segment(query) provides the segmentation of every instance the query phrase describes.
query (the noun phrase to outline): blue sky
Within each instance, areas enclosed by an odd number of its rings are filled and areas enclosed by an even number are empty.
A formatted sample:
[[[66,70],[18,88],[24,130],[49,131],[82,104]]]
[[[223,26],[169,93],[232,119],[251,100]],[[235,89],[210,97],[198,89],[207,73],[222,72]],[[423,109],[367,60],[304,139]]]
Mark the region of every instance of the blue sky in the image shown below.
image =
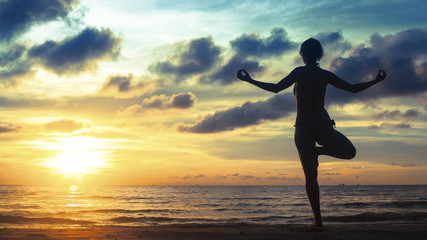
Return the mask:
[[[357,157],[351,161],[322,157],[319,171],[321,184],[427,184],[425,175],[427,87],[427,22],[425,1],[132,1],[1,1],[0,23],[0,139],[2,146],[0,157],[0,184],[30,184],[35,176],[40,184],[77,181],[95,184],[303,184],[302,173],[293,142],[293,123],[295,116],[295,102],[290,89],[276,95],[262,91],[235,78],[237,69],[245,68],[258,79],[276,83],[302,62],[297,54],[300,43],[311,36],[320,39],[325,49],[325,56],[320,62],[321,67],[332,71],[349,82],[367,81],[373,78],[380,67],[388,72],[387,80],[362,93],[354,95],[328,88],[327,109],[338,124],[338,129],[349,137],[358,149]]]

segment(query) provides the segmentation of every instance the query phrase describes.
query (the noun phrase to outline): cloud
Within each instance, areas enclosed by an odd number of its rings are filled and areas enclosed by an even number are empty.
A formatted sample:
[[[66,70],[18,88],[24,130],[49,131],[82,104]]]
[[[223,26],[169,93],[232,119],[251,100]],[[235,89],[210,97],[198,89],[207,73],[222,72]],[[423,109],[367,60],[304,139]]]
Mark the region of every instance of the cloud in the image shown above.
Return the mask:
[[[229,175],[228,176],[233,177],[240,178],[238,179],[245,180],[260,180],[262,179],[253,175],[242,175],[238,173],[233,173],[235,174]]]
[[[176,81],[181,81],[190,76],[197,74],[201,74],[209,71],[216,65],[220,58],[221,49],[214,44],[212,37],[206,37],[202,38],[196,39],[191,40],[188,44],[184,46],[184,50],[180,53],[173,57],[171,61],[158,62],[154,64],[149,67],[152,72],[163,75],[173,75]]]
[[[411,109],[407,110],[404,114],[403,112],[402,117],[406,119],[410,119],[418,117],[421,112],[417,109]]]
[[[171,97],[169,105],[170,105],[170,108],[175,108],[184,109],[189,108],[193,106],[196,100],[196,98],[194,94],[189,92],[190,93],[179,93],[181,94],[174,95]]]
[[[321,172],[318,174],[320,175],[333,176],[340,175],[340,173],[334,172],[323,172],[325,173]]]
[[[270,36],[264,39],[260,38],[260,36],[255,34],[244,34],[230,42],[232,49],[234,49],[239,56],[244,57],[252,56],[253,57],[262,57],[281,56],[285,52],[296,48],[297,44],[293,42],[288,39],[287,32],[282,28],[274,28],[271,32]]]
[[[297,45],[288,39],[286,31],[282,28],[274,28],[271,32],[270,36],[264,39],[255,34],[244,34],[230,42],[234,54],[219,66],[221,59],[221,48],[215,45],[212,37],[208,37],[190,40],[190,42],[182,47],[184,50],[177,49],[178,53],[171,60],[163,61],[152,64],[149,68],[151,72],[163,75],[168,75],[173,76],[174,80],[179,82],[198,74],[198,79],[200,83],[205,84],[219,83],[222,85],[227,85],[240,80],[236,79],[236,73],[238,69],[244,68],[252,73],[262,72],[266,70],[266,67],[261,65],[258,60],[248,58],[262,58],[274,56],[280,56],[285,52],[296,48]]]
[[[345,40],[341,33],[341,32],[336,31],[334,32],[330,31],[329,31],[327,32],[318,33],[318,34],[314,36],[314,38],[320,41],[323,47],[329,49],[327,50],[337,51],[341,53],[352,48],[352,46],[349,42]]]
[[[99,91],[102,94],[112,95],[113,97],[122,98],[126,98],[139,96],[145,93],[155,90],[159,86],[159,82],[151,82],[153,81],[147,82],[137,81],[135,76],[129,73],[128,75],[124,75],[118,74],[108,76],[105,82],[102,87]]]
[[[185,179],[183,180],[192,179],[207,179],[208,177],[204,174],[200,174],[196,176],[187,175],[181,178]]]
[[[144,99],[141,104],[136,104],[129,107],[125,109],[122,113],[134,115],[149,110],[154,109],[158,110],[177,109],[186,109],[190,108],[194,105],[197,100],[196,96],[193,93],[189,92],[187,93],[183,93],[175,94],[169,97],[165,95],[156,95],[149,98]]]
[[[414,109],[410,109],[403,113],[401,111],[397,110],[389,111],[390,110],[385,110],[379,113],[373,115],[372,118],[376,120],[383,119],[389,119],[393,120],[401,118],[408,119],[412,119],[417,117],[421,113],[420,110],[413,108]]]
[[[35,61],[47,69],[59,74],[73,74],[97,68],[96,61],[104,59],[114,59],[119,54],[120,50],[121,38],[115,36],[113,32],[109,29],[103,28],[99,30],[95,28],[86,28],[76,36],[68,37],[63,40],[58,42],[54,41],[47,41],[40,45],[32,47],[28,52],[28,55],[30,59]]]
[[[71,10],[79,3],[79,0],[4,0],[0,2],[0,41],[4,40],[8,41],[17,36],[27,31],[31,26],[61,18],[66,17]]]
[[[266,70],[266,67],[261,65],[258,60],[252,58],[264,58],[268,57],[281,56],[284,52],[295,49],[297,45],[288,39],[286,31],[282,28],[274,28],[271,32],[270,36],[264,39],[260,38],[259,35],[253,34],[244,34],[234,40],[230,41],[231,47],[236,53],[231,57],[221,66],[208,75],[201,78],[200,83],[213,83],[218,82],[222,85],[227,85],[237,81],[241,81],[236,78],[237,69],[245,69],[249,72],[254,73],[260,73]]]
[[[31,72],[31,68],[32,66],[31,62],[26,59],[26,53],[27,47],[22,44],[16,44],[9,47],[9,49],[3,52],[0,52],[0,84],[6,86],[14,86],[18,83],[18,78],[26,75]]]
[[[401,123],[382,123],[379,125],[371,125],[367,127],[366,128],[370,130],[387,129],[385,128],[398,129],[404,129],[411,128],[411,125],[409,123],[403,122],[399,122]]]
[[[213,114],[207,115],[200,121],[193,125],[182,125],[178,126],[178,130],[182,132],[203,133],[212,133],[226,131],[230,131],[235,129],[260,124],[262,121],[279,119],[288,115],[295,110],[295,101],[293,96],[289,93],[281,93],[283,94],[278,94],[264,101],[252,102],[247,102],[240,106],[232,108],[226,110],[218,111]]]
[[[414,167],[417,165],[413,163],[404,163],[400,165],[403,167]]]
[[[296,182],[296,181],[298,182],[302,180],[302,178],[297,176],[293,177],[274,176],[269,176],[271,177],[264,177],[263,179],[271,181],[275,181],[288,182]]]
[[[9,51],[1,52],[0,55],[0,65],[3,66],[7,66],[7,65],[15,62],[22,58],[26,50],[26,49],[25,45],[19,44],[17,44],[12,46],[7,50]]]
[[[130,87],[133,76],[132,74],[128,74],[128,76],[116,75],[111,75],[107,78],[107,82],[104,84],[103,89],[105,90],[111,88],[117,88],[118,92],[127,92],[131,90],[131,87]]]
[[[19,129],[22,128],[13,124],[9,123],[0,122],[0,133],[4,133],[15,132],[19,131]]]
[[[389,165],[395,166],[408,167],[416,167],[416,164],[412,163],[408,163],[410,162],[401,164],[393,162]]]
[[[352,48],[352,44],[345,39],[340,31],[327,31],[325,32],[321,32],[315,35],[312,35],[311,38],[318,39],[321,44],[324,50],[324,55],[320,63],[324,62],[329,63],[334,59],[344,54]],[[301,59],[301,55],[295,56],[294,64],[299,65],[303,64],[302,57]]]
[[[55,131],[56,132],[67,133],[71,133],[82,128],[83,128],[83,123],[72,120],[62,119],[58,120],[55,120],[51,122],[45,124],[45,127],[47,131],[51,132]]]
[[[352,48],[352,44],[345,40],[341,32],[337,31],[326,31],[328,32],[323,32],[319,33],[312,37],[320,41],[324,50],[324,55],[322,59],[322,62],[329,62],[333,59],[344,54]],[[301,57],[298,57],[296,63],[300,63],[302,62]]]
[[[352,49],[352,53],[347,57],[340,57],[333,59],[330,65],[330,69],[340,77],[352,83],[361,82],[374,79],[379,69],[384,69],[387,73],[387,79],[370,89],[355,95],[351,94],[332,88],[328,95],[328,99],[335,103],[344,103],[360,99],[374,99],[384,97],[415,95],[427,92],[427,62],[424,61],[427,54],[427,28],[414,28],[408,30],[382,36],[378,34],[373,34],[370,39],[370,47],[359,45]]]
[[[379,125],[371,125],[367,127],[367,129],[374,130],[390,128],[395,129],[402,129],[411,128],[411,126],[407,121],[415,118],[418,117],[421,112],[417,109],[413,108],[405,111],[406,112],[402,112],[399,110],[392,110],[394,111],[386,110],[382,111],[371,116],[375,120],[387,119],[385,120],[397,120],[401,119],[405,120],[405,122],[393,123],[388,122],[384,122]]]
[[[236,55],[231,58],[221,67],[208,76],[201,78],[201,83],[209,83],[218,82],[223,85],[227,85],[240,80],[236,76],[238,69],[246,69],[248,72],[255,73],[263,72],[266,68],[266,67],[260,65],[259,61],[251,60],[247,60]]]

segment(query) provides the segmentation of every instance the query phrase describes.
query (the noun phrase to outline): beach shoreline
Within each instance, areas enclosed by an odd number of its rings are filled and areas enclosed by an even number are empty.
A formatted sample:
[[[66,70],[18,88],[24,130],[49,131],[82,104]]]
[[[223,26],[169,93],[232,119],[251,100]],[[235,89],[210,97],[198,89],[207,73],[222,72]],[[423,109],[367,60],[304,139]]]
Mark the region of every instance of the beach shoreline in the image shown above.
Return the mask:
[[[338,239],[371,240],[386,239],[390,240],[399,239],[427,239],[427,223],[387,224],[383,224],[353,224],[345,225],[341,224],[337,225],[331,224],[321,228],[313,228],[308,225],[298,224],[274,225],[238,225],[234,226],[202,225],[175,225],[151,227],[122,227],[116,226],[73,228],[62,228],[52,229],[42,228],[38,229],[32,228],[0,228],[0,239],[65,239],[110,239],[125,240],[130,239],[164,240],[168,239],[179,240],[191,240],[202,239],[206,240],[215,239],[231,240],[248,239],[254,240],[277,239]]]

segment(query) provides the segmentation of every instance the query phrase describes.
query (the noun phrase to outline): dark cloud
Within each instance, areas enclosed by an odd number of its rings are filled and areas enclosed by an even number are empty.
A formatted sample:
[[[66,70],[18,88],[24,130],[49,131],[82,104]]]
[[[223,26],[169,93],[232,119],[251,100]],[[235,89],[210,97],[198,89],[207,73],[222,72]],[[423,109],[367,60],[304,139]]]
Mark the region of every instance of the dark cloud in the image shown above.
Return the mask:
[[[24,75],[31,72],[31,64],[26,58],[26,51],[27,49],[25,45],[21,44],[16,44],[9,47],[9,49],[3,52],[0,52],[0,84],[6,86],[14,86],[17,82],[16,78]]]
[[[288,39],[286,31],[281,28],[276,28],[271,31],[271,35],[264,39],[254,34],[245,34],[235,39],[230,42],[234,55],[224,62],[218,67],[220,60],[221,49],[215,45],[211,37],[195,39],[184,47],[185,50],[168,61],[158,62],[150,66],[150,70],[155,73],[163,75],[171,75],[177,81],[181,81],[196,74],[200,74],[199,82],[205,84],[219,83],[223,85],[227,85],[237,81],[236,74],[237,70],[244,68],[252,73],[263,72],[267,68],[259,63],[259,61],[253,58],[262,57],[280,56],[285,52],[289,50],[295,49],[297,45]]]
[[[8,41],[28,30],[31,26],[45,22],[51,21],[60,18],[66,17],[69,12],[79,3],[79,0],[4,0],[0,2],[0,40],[6,40]]]
[[[415,118],[419,116],[421,112],[417,109],[410,109],[408,110],[404,113],[402,115],[403,118],[410,119]]]
[[[144,99],[141,106],[145,109],[155,108],[158,109],[163,109],[178,108],[182,109],[189,108],[193,106],[196,100],[196,98],[194,94],[190,92],[186,93],[181,93],[168,97],[164,95],[159,95]]]
[[[12,46],[6,51],[0,53],[0,66],[7,66],[7,65],[15,62],[20,60],[24,54],[26,50],[26,49],[25,45],[19,44],[17,44]]]
[[[270,36],[264,39],[260,38],[259,35],[253,34],[244,34],[234,40],[230,42],[232,48],[236,51],[239,56],[243,57],[251,56],[256,57],[260,57],[281,56],[285,52],[296,48],[297,44],[293,42],[288,39],[287,32],[282,28],[274,28],[271,32]]]
[[[157,81],[148,81],[144,82],[136,78],[136,77],[129,73],[128,75],[115,74],[107,77],[105,82],[102,87],[99,91],[101,95],[105,95],[112,96],[116,98],[130,98],[135,97],[154,90],[160,86],[160,83]]]
[[[340,32],[332,32],[328,31],[330,32],[326,32],[318,33],[318,34],[314,36],[314,38],[320,41],[323,47],[327,47],[331,48],[332,47],[337,48],[341,50],[347,50],[351,49],[352,45],[344,39],[344,38]]]
[[[329,100],[336,103],[343,103],[359,99],[372,99],[384,97],[399,96],[404,96],[409,95],[414,96],[427,91],[427,62],[424,61],[427,54],[427,28],[415,28],[393,34],[382,36],[375,34],[371,36],[369,47],[362,45],[355,47],[349,57],[339,57],[334,59],[331,63],[330,67],[332,71],[342,78],[352,83],[361,82],[374,79],[379,69],[385,69],[387,73],[387,79],[370,89],[355,95],[351,94],[332,88],[328,97]]]
[[[410,125],[407,121],[411,120],[417,117],[421,113],[418,109],[412,108],[414,109],[409,109],[404,112],[402,112],[399,110],[392,110],[394,111],[386,110],[382,111],[371,116],[374,120],[378,120],[385,119],[390,121],[394,121],[403,119],[405,121],[403,122],[397,122],[399,123],[393,122],[384,122],[379,125],[371,125],[367,127],[367,129],[374,130],[390,128],[395,129],[402,129],[411,128],[411,123]]]
[[[0,122],[0,133],[16,132],[19,131],[20,127],[13,124]]]
[[[203,38],[195,39],[185,46],[185,50],[178,55],[174,57],[174,61],[169,61],[159,62],[154,64],[150,66],[150,70],[153,72],[164,75],[174,75],[175,80],[179,81],[183,80],[187,77],[191,76],[195,74],[199,74],[204,73],[212,69],[217,63],[220,58],[221,49],[214,44],[212,37],[207,37]]]
[[[119,53],[120,49],[121,39],[115,36],[111,30],[104,28],[100,30],[93,28],[87,28],[75,36],[69,37],[59,42],[53,41],[48,41],[40,45],[32,47],[28,52],[29,58],[34,60],[46,68],[58,74],[78,73],[87,70],[96,68],[96,61],[103,59],[114,59]]]
[[[257,73],[265,71],[266,67],[261,65],[258,60],[252,58],[262,58],[276,56],[281,56],[285,52],[296,48],[297,44],[289,40],[286,31],[282,28],[274,28],[271,32],[270,36],[264,39],[255,34],[244,34],[230,42],[232,48],[235,52],[235,55],[230,58],[221,66],[208,75],[201,78],[200,83],[213,83],[217,82],[223,85],[227,85],[237,81],[239,81],[236,77],[237,70],[244,69],[252,73]]]
[[[310,37],[317,39],[321,44],[324,50],[324,55],[321,62],[329,62],[333,59],[344,54],[344,53],[352,48],[352,46],[349,42],[345,40],[341,32],[337,31],[329,31],[325,32],[322,32]],[[294,64],[300,65],[303,64],[302,58],[299,55],[294,58]]]
[[[223,66],[218,69],[208,76],[201,79],[201,83],[209,83],[218,82],[223,85],[227,85],[240,80],[236,76],[237,70],[241,69],[245,69],[249,72],[254,73],[259,73],[265,71],[266,67],[260,65],[258,61],[252,60],[247,60],[236,55],[228,60]]]
[[[181,94],[174,95],[171,97],[170,102],[170,106],[171,108],[175,108],[184,109],[189,108],[193,106],[196,100],[196,98],[194,94],[190,93],[179,93]]]
[[[126,75],[128,76],[118,75],[111,75],[107,77],[107,80],[102,89],[105,90],[112,88],[117,89],[118,92],[127,92],[131,90],[131,84],[133,77],[133,75],[131,74]]]
[[[132,115],[144,112],[145,111],[153,109],[161,110],[174,109],[187,109],[192,107],[195,103],[197,99],[193,93],[189,92],[187,93],[183,93],[175,94],[169,97],[165,95],[156,95],[149,98],[144,99],[141,104],[136,104],[129,107],[124,110],[123,113],[131,114]]]
[[[320,41],[324,49],[324,54],[323,61],[329,62],[332,59],[338,56],[340,56],[352,48],[352,45],[347,41],[346,41],[341,33],[341,32],[334,31],[336,32],[327,31],[329,32],[323,32],[318,34],[312,37]]]
[[[205,116],[202,120],[193,125],[182,125],[178,127],[178,130],[182,132],[205,133],[211,133],[234,130],[236,128],[240,128],[258,124],[266,120],[275,120],[286,116],[295,110],[295,101],[293,96],[289,93],[281,93],[283,94],[278,94],[264,101],[252,102],[247,102],[240,106],[221,111],[218,111],[213,114]]]
[[[51,132],[54,131],[64,133],[71,133],[82,128],[83,128],[83,123],[72,120],[62,119],[58,120],[56,120],[45,124],[45,126],[46,130]]]

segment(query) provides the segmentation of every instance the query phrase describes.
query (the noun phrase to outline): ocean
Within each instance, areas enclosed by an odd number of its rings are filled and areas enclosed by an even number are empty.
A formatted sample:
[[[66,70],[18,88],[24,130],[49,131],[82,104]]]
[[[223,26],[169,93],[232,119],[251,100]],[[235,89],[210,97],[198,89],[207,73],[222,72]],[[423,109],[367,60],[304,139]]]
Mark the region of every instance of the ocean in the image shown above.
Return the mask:
[[[251,224],[269,225],[284,224],[311,224],[312,214],[303,186],[74,186],[60,187],[0,185],[0,227],[15,228],[66,228],[104,226],[148,226],[171,225],[218,225]],[[427,223],[427,185],[391,186],[349,186],[320,186],[321,194],[321,207],[325,223],[343,224],[362,223]]]

